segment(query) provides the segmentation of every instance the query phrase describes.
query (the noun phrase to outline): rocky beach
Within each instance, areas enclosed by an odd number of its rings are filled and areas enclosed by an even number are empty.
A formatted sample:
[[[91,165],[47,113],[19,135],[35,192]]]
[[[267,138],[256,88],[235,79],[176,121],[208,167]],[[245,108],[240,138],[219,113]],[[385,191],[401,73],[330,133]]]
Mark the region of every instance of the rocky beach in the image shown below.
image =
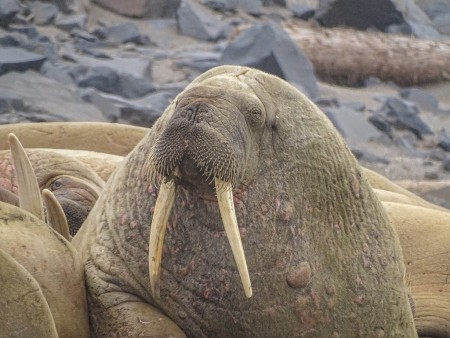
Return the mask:
[[[373,9],[370,1],[259,0],[105,1],[34,1],[0,0],[0,124],[29,122],[84,121],[114,122],[150,127],[173,98],[196,76],[217,65],[231,64],[255,67],[284,78],[313,100],[324,112],[338,129],[361,164],[382,174],[434,203],[450,208],[450,0],[382,0]],[[372,73],[365,73],[369,66],[355,61],[348,70],[335,66],[344,64],[346,44],[352,36],[357,40],[353,45],[366,41],[368,46],[360,50],[363,59],[381,63]],[[406,45],[400,52],[384,47],[374,58],[376,39],[393,41],[394,46]],[[404,67],[407,75],[399,76],[398,69]],[[342,34],[341,48],[335,43]],[[411,66],[417,60],[418,66]]]

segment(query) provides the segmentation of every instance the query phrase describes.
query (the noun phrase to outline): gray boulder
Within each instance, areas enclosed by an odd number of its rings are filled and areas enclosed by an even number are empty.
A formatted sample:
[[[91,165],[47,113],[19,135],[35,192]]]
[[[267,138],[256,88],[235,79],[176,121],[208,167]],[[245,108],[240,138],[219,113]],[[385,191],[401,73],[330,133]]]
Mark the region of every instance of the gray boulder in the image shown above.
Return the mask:
[[[35,70],[39,70],[46,59],[45,56],[30,52],[26,50],[21,48],[11,47],[2,47],[0,50],[0,75],[12,71],[25,71],[31,69]]]
[[[128,22],[123,24],[101,28],[94,31],[93,34],[100,39],[117,44],[131,43],[135,43],[139,45],[143,45],[149,43],[149,38],[141,34],[138,27],[132,22]]]
[[[33,1],[29,3],[29,7],[30,11],[33,16],[33,20],[35,24],[40,25],[47,25],[52,23],[57,16],[59,12],[58,7],[51,3],[46,3],[38,1]]]
[[[109,119],[113,122],[125,123],[145,127],[151,127],[156,120],[162,113],[176,94],[169,91],[161,91],[150,94],[138,100],[129,100],[99,92],[94,89],[88,89],[83,94],[83,99],[95,105],[106,114]]]
[[[238,7],[240,1],[238,0],[204,0],[203,3],[205,5],[212,9],[223,12],[226,11],[235,11]]]
[[[53,80],[33,71],[28,71],[24,73],[19,73],[11,72],[0,77],[0,90],[1,96],[9,98],[9,108],[1,112],[0,117],[0,123],[37,122],[76,121],[99,121],[106,122],[106,120],[100,111],[93,105],[83,102],[78,93],[76,87],[67,85],[62,86],[60,82]]]
[[[427,124],[420,117],[418,108],[414,103],[394,97],[387,97],[381,109],[377,110],[373,116],[369,119],[376,127],[392,136],[391,131],[391,127],[402,130],[409,130],[419,139],[423,139],[423,135],[428,134],[432,136],[433,132]]]
[[[193,37],[199,40],[216,41],[221,38],[224,38],[229,30],[229,26],[225,23],[219,20],[219,18],[209,9],[191,0],[182,0],[182,1],[177,12],[177,22],[179,31],[181,34]]]
[[[59,28],[65,31],[69,32],[74,29],[83,29],[86,24],[87,20],[87,16],[83,14],[73,14],[75,15],[61,16],[57,17],[55,21],[55,25]]]
[[[20,9],[19,2],[16,0],[0,0],[0,25],[1,27],[5,27],[9,25],[14,19],[17,14],[19,13]]]
[[[447,132],[446,129],[442,129],[439,134],[438,142],[438,146],[448,152],[450,152],[450,136]]]
[[[322,109],[348,143],[351,148],[357,147],[366,142],[378,139],[382,136],[382,133],[367,120],[363,113],[358,112],[347,106],[340,107],[330,107]]]
[[[438,16],[433,19],[433,24],[436,28],[441,34],[450,35],[450,12],[446,12],[441,15]]]
[[[155,18],[174,17],[180,3],[180,0],[106,0],[92,0],[92,2],[100,6],[113,11],[122,15],[141,18],[145,17],[150,18]]]
[[[419,107],[424,110],[430,111],[431,112],[435,112],[438,108],[439,101],[431,94],[422,89],[418,88],[408,88],[400,90],[400,96],[405,99],[409,101],[413,102]]]
[[[155,90],[154,86],[148,81],[144,79],[135,77],[131,75],[117,72],[114,69],[106,67],[91,67],[87,69],[80,68],[78,73],[74,74],[75,80],[80,87],[84,88],[93,87],[103,92],[118,95],[127,98],[138,98],[147,95]]]
[[[259,0],[239,0],[238,7],[241,10],[249,14],[257,16],[262,14],[262,9],[263,3]]]
[[[239,34],[234,41],[230,42],[224,51],[221,60],[221,64],[230,64],[254,67],[280,77],[299,87],[304,89],[306,95],[312,98],[316,98],[318,94],[317,82],[311,62],[307,58],[289,36],[281,27],[274,23],[268,23],[266,24],[257,24]]]

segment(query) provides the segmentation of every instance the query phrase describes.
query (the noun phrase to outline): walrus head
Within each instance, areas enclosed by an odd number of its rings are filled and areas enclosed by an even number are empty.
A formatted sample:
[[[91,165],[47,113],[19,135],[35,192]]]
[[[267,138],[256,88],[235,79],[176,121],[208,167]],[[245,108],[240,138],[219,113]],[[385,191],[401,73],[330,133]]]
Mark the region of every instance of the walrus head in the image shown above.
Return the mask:
[[[206,198],[217,198],[223,222],[241,278],[246,296],[251,297],[252,289],[234,209],[232,189],[251,180],[257,163],[258,145],[257,135],[261,135],[267,120],[265,107],[261,101],[244,82],[236,81],[228,88],[224,86],[224,79],[219,77],[188,89],[177,98],[173,114],[164,130],[154,144],[149,160],[150,176],[154,181],[156,177],[162,178],[161,190],[156,205],[150,234],[149,251],[150,280],[153,295],[159,298],[159,272],[165,228],[174,199],[176,185],[180,184],[195,190]]]

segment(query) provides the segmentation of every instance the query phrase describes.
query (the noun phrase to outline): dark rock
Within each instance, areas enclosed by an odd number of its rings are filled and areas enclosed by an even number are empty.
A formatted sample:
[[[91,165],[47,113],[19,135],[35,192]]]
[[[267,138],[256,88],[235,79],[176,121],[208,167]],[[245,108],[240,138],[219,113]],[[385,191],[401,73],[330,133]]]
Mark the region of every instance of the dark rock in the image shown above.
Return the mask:
[[[278,5],[276,6],[286,7],[287,5],[287,0],[262,0],[262,4],[265,6]]]
[[[351,109],[348,107],[329,107],[324,109],[325,113],[348,143],[351,146],[357,146],[361,144],[381,137],[382,135],[373,125],[368,122],[364,115]]]
[[[71,37],[76,39],[77,40],[81,39],[82,40],[90,42],[96,42],[98,41],[97,37],[84,30],[75,28],[71,30],[70,35]]]
[[[32,53],[20,48],[10,47],[4,47],[0,49],[0,75],[12,71],[25,71],[31,69],[35,70],[39,70],[46,59],[46,57],[38,54]]]
[[[446,151],[440,148],[436,148],[429,151],[427,155],[431,160],[438,161],[443,161],[446,159],[447,155]]]
[[[59,12],[58,7],[51,3],[46,3],[38,1],[33,1],[29,3],[29,8],[33,17],[33,22],[38,25],[48,25],[52,23],[57,16]]]
[[[93,0],[93,2],[100,6],[118,13],[122,15],[134,17],[161,18],[174,17],[180,3],[180,0],[125,0]]]
[[[411,101],[418,105],[422,109],[427,110],[433,112],[437,110],[439,102],[433,95],[421,89],[417,88],[406,88],[408,89],[403,89],[399,92],[401,97],[409,101]]]
[[[211,11],[192,0],[182,0],[179,8],[177,12],[177,23],[180,34],[187,35],[200,40],[215,41],[226,36],[227,31],[229,30],[229,26],[217,18]]]
[[[21,34],[16,32],[11,33],[1,32],[0,30],[0,46],[5,47],[23,47],[28,44],[29,44],[29,39],[25,36]]]
[[[375,115],[370,118],[370,121],[379,128],[379,122],[384,120],[385,123],[398,129],[405,129],[411,131],[418,139],[422,139],[424,134],[433,134],[432,130],[421,120],[417,107],[414,103],[393,97],[391,97],[386,99],[385,103],[381,109],[375,112]],[[385,125],[381,127],[385,130]]]
[[[39,36],[39,34],[35,26],[31,25],[10,25],[10,28],[9,26],[8,31],[13,32],[17,32],[25,35],[30,39],[37,39]]]
[[[5,47],[18,47],[26,50],[30,52],[43,55],[49,59],[54,60],[58,58],[58,54],[57,52],[56,45],[50,42],[46,42],[47,38],[40,35],[38,39],[28,39],[25,35],[15,32],[3,34],[0,31],[0,46]]]
[[[119,25],[101,28],[94,31],[93,34],[100,39],[105,39],[113,43],[119,44],[130,43],[135,43],[139,45],[144,45],[149,43],[149,38],[141,34],[138,28],[135,24],[131,22],[127,22]]]
[[[326,97],[322,96],[313,100],[318,105],[322,107],[328,107],[333,106],[337,107],[340,106],[340,102],[338,98],[336,97]]]
[[[444,170],[447,171],[449,171],[450,173],[450,157],[448,157],[443,163],[442,165]]]
[[[424,179],[431,180],[438,180],[439,178],[439,177],[438,173],[433,171],[434,172],[430,172],[428,171],[424,173]]]
[[[79,96],[76,87],[68,85],[62,86],[60,82],[53,80],[33,71],[28,71],[24,73],[15,73],[11,72],[0,77],[0,92],[3,96],[7,95],[18,102],[23,101],[22,107],[15,107],[16,111],[6,114],[1,115],[1,123],[60,121],[98,121],[107,122],[101,113],[95,106],[83,102]]]
[[[76,14],[78,15],[61,16],[57,17],[55,21],[55,25],[59,28],[65,31],[69,32],[74,29],[84,29],[85,26],[87,21],[87,16],[83,14]]]
[[[372,163],[374,163],[389,164],[390,162],[387,158],[379,156],[365,149],[353,148],[352,146],[351,151],[356,159],[367,162]]]
[[[317,97],[319,93],[316,80],[311,62],[306,57],[283,29],[275,23],[269,23],[265,24],[258,24],[240,33],[235,40],[229,43],[223,53],[221,61],[222,64],[233,64],[254,67],[276,75],[288,81],[293,84],[298,84],[306,90],[306,94],[313,99]]]
[[[416,23],[429,24],[429,20],[425,13],[415,4],[413,0],[379,0],[375,1],[371,0],[320,0],[316,13],[316,19],[324,26],[328,27],[345,26],[363,30],[374,28],[384,32],[390,25],[402,25],[408,20]]]
[[[389,121],[384,114],[379,113],[375,113],[368,118],[369,123],[370,122],[377,128],[381,131],[390,136],[392,136],[392,129]]]
[[[0,0],[0,26],[5,27],[9,25],[14,19],[19,12],[20,10],[20,6],[19,1],[15,0]]]
[[[235,11],[238,7],[240,1],[238,0],[204,0],[203,3],[205,5],[212,9],[223,12],[226,11]]]
[[[91,67],[82,75],[75,79],[80,87],[92,87],[104,92],[119,95],[128,98],[136,98],[141,97],[155,90],[154,86],[148,81],[144,79],[135,77],[128,74],[118,73],[114,69],[106,67]]]
[[[113,59],[109,55],[105,53],[94,48],[84,47],[82,47],[82,50],[85,55],[87,55],[100,59]]]
[[[450,136],[447,132],[446,129],[442,129],[439,134],[438,142],[438,146],[445,150],[446,151],[450,152]]]
[[[300,3],[296,1],[289,1],[287,4],[287,9],[288,9],[293,13],[294,17],[304,20],[308,20],[314,17],[315,13],[315,8],[311,7],[300,2]]]

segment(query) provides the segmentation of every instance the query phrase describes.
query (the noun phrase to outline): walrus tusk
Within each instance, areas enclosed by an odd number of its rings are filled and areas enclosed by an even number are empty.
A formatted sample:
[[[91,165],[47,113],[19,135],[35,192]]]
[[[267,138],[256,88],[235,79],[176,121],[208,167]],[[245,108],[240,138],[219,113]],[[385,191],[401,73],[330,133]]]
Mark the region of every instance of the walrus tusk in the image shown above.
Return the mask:
[[[48,189],[44,189],[42,193],[44,202],[46,209],[47,220],[47,224],[53,229],[61,235],[67,240],[70,241],[70,236],[68,222],[63,210],[60,204],[52,192]]]
[[[161,185],[155,207],[151,225],[149,241],[149,274],[151,291],[154,299],[158,301],[160,297],[160,288],[159,284],[160,280],[160,265],[161,261],[164,237],[167,224],[172,208],[174,200],[176,184],[174,179],[170,179]]]
[[[217,178],[215,178],[216,193],[217,195],[219,207],[225,229],[232,251],[236,263],[241,279],[246,297],[249,298],[252,296],[252,289],[248,270],[237,221],[233,200],[232,188],[230,183],[221,180]]]
[[[12,132],[8,136],[8,140],[17,177],[19,194],[19,203],[20,207],[36,216],[40,219],[44,221],[44,213],[41,195],[34,170],[33,169],[26,153],[17,137]]]
[[[161,185],[155,207],[150,231],[149,244],[149,270],[150,286],[153,297],[157,302],[160,298],[160,268],[164,238],[167,224],[172,208],[175,196],[175,192],[176,184],[173,178],[165,182]],[[252,289],[247,266],[235,213],[231,184],[215,177],[216,192],[220,211],[226,232],[232,251],[241,279],[246,297],[250,298],[252,295]],[[177,168],[173,175],[179,176]]]

